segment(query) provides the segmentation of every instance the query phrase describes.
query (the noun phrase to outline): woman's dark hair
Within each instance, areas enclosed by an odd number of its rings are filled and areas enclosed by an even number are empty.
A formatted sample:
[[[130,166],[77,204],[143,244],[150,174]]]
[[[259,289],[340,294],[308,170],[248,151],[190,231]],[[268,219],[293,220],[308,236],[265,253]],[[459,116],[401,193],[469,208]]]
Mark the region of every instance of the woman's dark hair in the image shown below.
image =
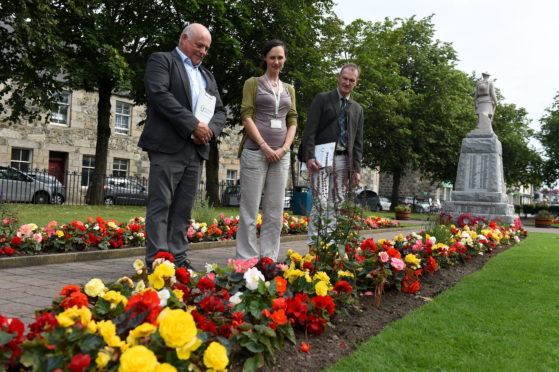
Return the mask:
[[[272,49],[276,47],[280,46],[283,48],[285,56],[287,57],[287,50],[286,46],[284,42],[278,39],[274,39],[267,42],[266,42],[261,51],[261,58],[262,60],[261,65],[264,70],[266,70],[267,66],[266,61],[265,63],[264,59],[270,51]]]

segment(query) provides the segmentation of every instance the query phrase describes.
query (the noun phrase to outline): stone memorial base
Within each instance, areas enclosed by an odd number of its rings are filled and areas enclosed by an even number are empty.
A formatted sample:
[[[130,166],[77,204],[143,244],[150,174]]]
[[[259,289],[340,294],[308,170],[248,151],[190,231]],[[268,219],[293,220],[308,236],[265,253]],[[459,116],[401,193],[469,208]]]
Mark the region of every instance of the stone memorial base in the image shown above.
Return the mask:
[[[455,221],[462,213],[470,214],[475,217],[484,217],[488,220],[502,220],[506,223],[513,223],[515,218],[514,209],[509,197],[506,193],[506,187],[503,174],[502,153],[501,143],[493,132],[478,130],[471,131],[463,140],[459,161],[455,189],[451,194],[451,200],[445,204],[445,210],[451,213]]]

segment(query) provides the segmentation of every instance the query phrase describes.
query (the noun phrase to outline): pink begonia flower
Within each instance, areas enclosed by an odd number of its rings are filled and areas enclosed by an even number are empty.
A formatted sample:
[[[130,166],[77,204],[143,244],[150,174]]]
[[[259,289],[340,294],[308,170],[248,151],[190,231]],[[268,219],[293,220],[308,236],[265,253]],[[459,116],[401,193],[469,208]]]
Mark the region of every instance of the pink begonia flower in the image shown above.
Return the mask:
[[[47,228],[51,229],[55,229],[58,225],[57,221],[53,221],[55,220],[51,221],[47,224]]]
[[[17,236],[20,237],[31,237],[33,232],[33,228],[31,224],[25,224],[20,227],[17,233]]]
[[[190,239],[192,239],[195,233],[195,230],[191,227],[189,227],[187,231],[187,237]]]
[[[236,272],[240,273],[244,273],[249,269],[255,266],[259,259],[256,257],[246,261],[240,260],[236,260],[230,259],[228,263],[233,264],[235,271]]]
[[[382,262],[384,263],[388,261],[389,260],[389,256],[387,252],[384,251],[379,253],[379,257],[381,261]]]
[[[405,262],[401,259],[393,257],[391,259],[391,266],[395,268],[395,269],[399,271],[403,270],[406,266]]]
[[[423,245],[422,241],[418,240],[417,240],[412,248],[413,251],[419,251],[423,250]]]
[[[33,236],[33,240],[38,243],[40,243],[42,240],[43,239],[41,234],[37,233],[36,232]]]
[[[226,225],[230,225],[232,221],[230,218],[226,218],[225,217],[224,222]]]
[[[276,268],[281,269],[279,270],[285,271],[290,267],[284,264],[276,264]]]
[[[215,273],[211,272],[209,273],[208,273],[203,277],[206,278],[207,278],[213,281],[216,277]]]

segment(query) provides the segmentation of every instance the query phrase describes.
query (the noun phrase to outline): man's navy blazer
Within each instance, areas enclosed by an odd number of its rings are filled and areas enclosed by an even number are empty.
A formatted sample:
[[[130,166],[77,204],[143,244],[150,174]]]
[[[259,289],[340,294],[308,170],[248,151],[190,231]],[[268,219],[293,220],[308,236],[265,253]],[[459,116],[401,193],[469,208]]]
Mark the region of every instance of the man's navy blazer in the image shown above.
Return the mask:
[[[155,151],[171,154],[179,152],[185,145],[195,146],[197,153],[207,161],[209,153],[209,145],[196,145],[191,138],[191,134],[196,128],[199,122],[193,114],[191,91],[189,79],[182,60],[176,50],[169,52],[160,52],[152,54],[148,59],[144,79],[147,101],[147,122],[137,145],[146,151]],[[207,83],[206,91],[216,97],[216,105],[214,115],[208,124],[214,134],[213,141],[217,138],[224,126],[226,118],[226,112],[220,97],[215,79],[209,70],[199,67]]]

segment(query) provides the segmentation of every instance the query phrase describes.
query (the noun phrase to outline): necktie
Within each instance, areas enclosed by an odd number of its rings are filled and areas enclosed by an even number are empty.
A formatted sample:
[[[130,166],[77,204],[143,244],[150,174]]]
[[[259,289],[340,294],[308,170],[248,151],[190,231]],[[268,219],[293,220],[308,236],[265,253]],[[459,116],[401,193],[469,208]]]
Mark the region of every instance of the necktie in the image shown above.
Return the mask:
[[[346,147],[347,145],[347,98],[341,98],[341,106],[339,120],[340,134],[339,138],[339,142],[342,147]]]

